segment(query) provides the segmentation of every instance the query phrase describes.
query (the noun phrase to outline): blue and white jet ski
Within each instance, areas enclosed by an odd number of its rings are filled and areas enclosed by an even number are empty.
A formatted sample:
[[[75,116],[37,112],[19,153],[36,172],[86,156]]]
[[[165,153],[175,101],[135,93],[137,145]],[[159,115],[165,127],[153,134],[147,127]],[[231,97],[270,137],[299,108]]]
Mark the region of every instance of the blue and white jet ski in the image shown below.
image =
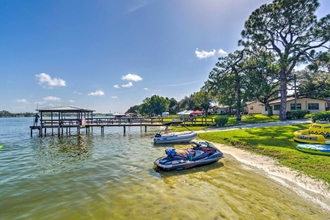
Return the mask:
[[[177,150],[173,148],[169,148],[165,150],[166,156],[160,157],[155,160],[154,163],[157,167],[166,170],[179,170],[188,169],[193,167],[200,166],[216,162],[224,157],[222,152],[218,149],[212,144],[208,142],[190,142],[195,145],[191,148],[184,150]]]

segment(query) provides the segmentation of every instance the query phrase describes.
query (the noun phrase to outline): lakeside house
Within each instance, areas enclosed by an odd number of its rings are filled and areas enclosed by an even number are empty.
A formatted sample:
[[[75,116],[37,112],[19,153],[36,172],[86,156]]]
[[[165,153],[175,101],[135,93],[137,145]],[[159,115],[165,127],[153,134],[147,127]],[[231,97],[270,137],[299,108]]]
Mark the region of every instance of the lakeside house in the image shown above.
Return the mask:
[[[230,112],[230,106],[224,105],[220,104],[222,105],[217,105],[212,107],[212,108],[209,109],[208,113],[213,114],[226,114]]]
[[[291,97],[286,99],[286,109],[287,111],[298,110],[306,110],[310,112],[311,113],[321,112],[326,111],[326,102],[325,100],[309,98],[297,98],[296,102],[297,106],[297,108],[295,108],[295,97]],[[275,115],[279,115],[280,109],[281,100],[279,99],[271,102],[270,101],[270,106],[272,107],[274,116]],[[266,106],[262,104],[263,105],[261,114],[265,115],[269,114],[268,113]]]
[[[303,97],[297,98],[297,109],[295,109],[295,99],[294,97],[290,97],[288,99],[287,97],[286,108],[287,111],[298,110],[306,110],[312,113],[325,111],[330,109],[329,108],[330,100],[326,100],[310,98]],[[244,108],[244,114],[260,114],[267,115],[268,113],[267,109],[265,105],[259,101],[252,101],[244,103],[247,105]],[[228,113],[230,108],[229,106],[220,105],[218,106],[213,106],[209,111],[209,113],[214,114],[224,114]],[[270,105],[273,110],[273,114],[275,115],[279,115],[281,99],[277,99],[277,100],[272,101],[271,100]]]
[[[246,103],[245,112],[248,114],[258,114],[262,113],[262,108],[263,110],[264,106],[261,102],[257,101],[252,101],[250,102],[246,102],[245,105]]]

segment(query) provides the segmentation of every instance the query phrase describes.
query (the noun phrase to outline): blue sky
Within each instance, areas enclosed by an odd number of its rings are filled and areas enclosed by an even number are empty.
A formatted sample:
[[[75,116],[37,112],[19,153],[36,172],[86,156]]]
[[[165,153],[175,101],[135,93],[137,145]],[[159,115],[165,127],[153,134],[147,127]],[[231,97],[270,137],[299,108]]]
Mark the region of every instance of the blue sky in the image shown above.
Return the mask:
[[[0,71],[1,77],[0,96],[0,109],[12,112],[34,112],[37,106],[43,108],[69,105],[93,109],[97,112],[125,112],[129,107],[142,103],[144,99],[153,95],[174,98],[178,101],[187,96],[200,90],[219,57],[239,49],[237,45],[244,23],[252,12],[264,3],[270,3],[270,0],[46,0],[0,0]],[[318,16],[324,16],[330,10],[330,0],[319,0],[321,6],[318,10]]]

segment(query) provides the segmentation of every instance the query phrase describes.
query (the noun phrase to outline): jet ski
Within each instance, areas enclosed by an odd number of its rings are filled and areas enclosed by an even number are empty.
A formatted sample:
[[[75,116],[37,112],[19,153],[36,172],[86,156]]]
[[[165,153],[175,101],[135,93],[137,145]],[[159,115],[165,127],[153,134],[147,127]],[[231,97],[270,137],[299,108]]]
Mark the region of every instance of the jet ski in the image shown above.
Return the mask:
[[[159,168],[165,170],[179,170],[188,169],[193,167],[200,166],[216,162],[224,157],[222,152],[218,149],[212,144],[208,142],[190,142],[194,145],[190,148],[183,150],[177,150],[173,148],[169,148],[165,150],[167,156],[163,156],[156,159],[153,163]]]

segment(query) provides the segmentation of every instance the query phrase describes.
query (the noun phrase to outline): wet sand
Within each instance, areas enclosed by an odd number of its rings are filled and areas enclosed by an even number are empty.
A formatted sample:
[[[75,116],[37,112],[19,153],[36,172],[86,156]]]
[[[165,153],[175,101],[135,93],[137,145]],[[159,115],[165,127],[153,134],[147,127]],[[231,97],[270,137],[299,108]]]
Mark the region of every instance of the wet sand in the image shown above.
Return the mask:
[[[224,154],[225,158],[231,159],[233,158],[247,166],[246,169],[250,169],[251,166],[256,168],[264,173],[268,177],[285,187],[291,190],[303,198],[312,202],[330,213],[330,185],[322,181],[314,179],[304,174],[297,172],[297,171],[279,164],[276,161],[269,157],[255,154],[239,149],[221,144],[213,144],[220,149]]]

